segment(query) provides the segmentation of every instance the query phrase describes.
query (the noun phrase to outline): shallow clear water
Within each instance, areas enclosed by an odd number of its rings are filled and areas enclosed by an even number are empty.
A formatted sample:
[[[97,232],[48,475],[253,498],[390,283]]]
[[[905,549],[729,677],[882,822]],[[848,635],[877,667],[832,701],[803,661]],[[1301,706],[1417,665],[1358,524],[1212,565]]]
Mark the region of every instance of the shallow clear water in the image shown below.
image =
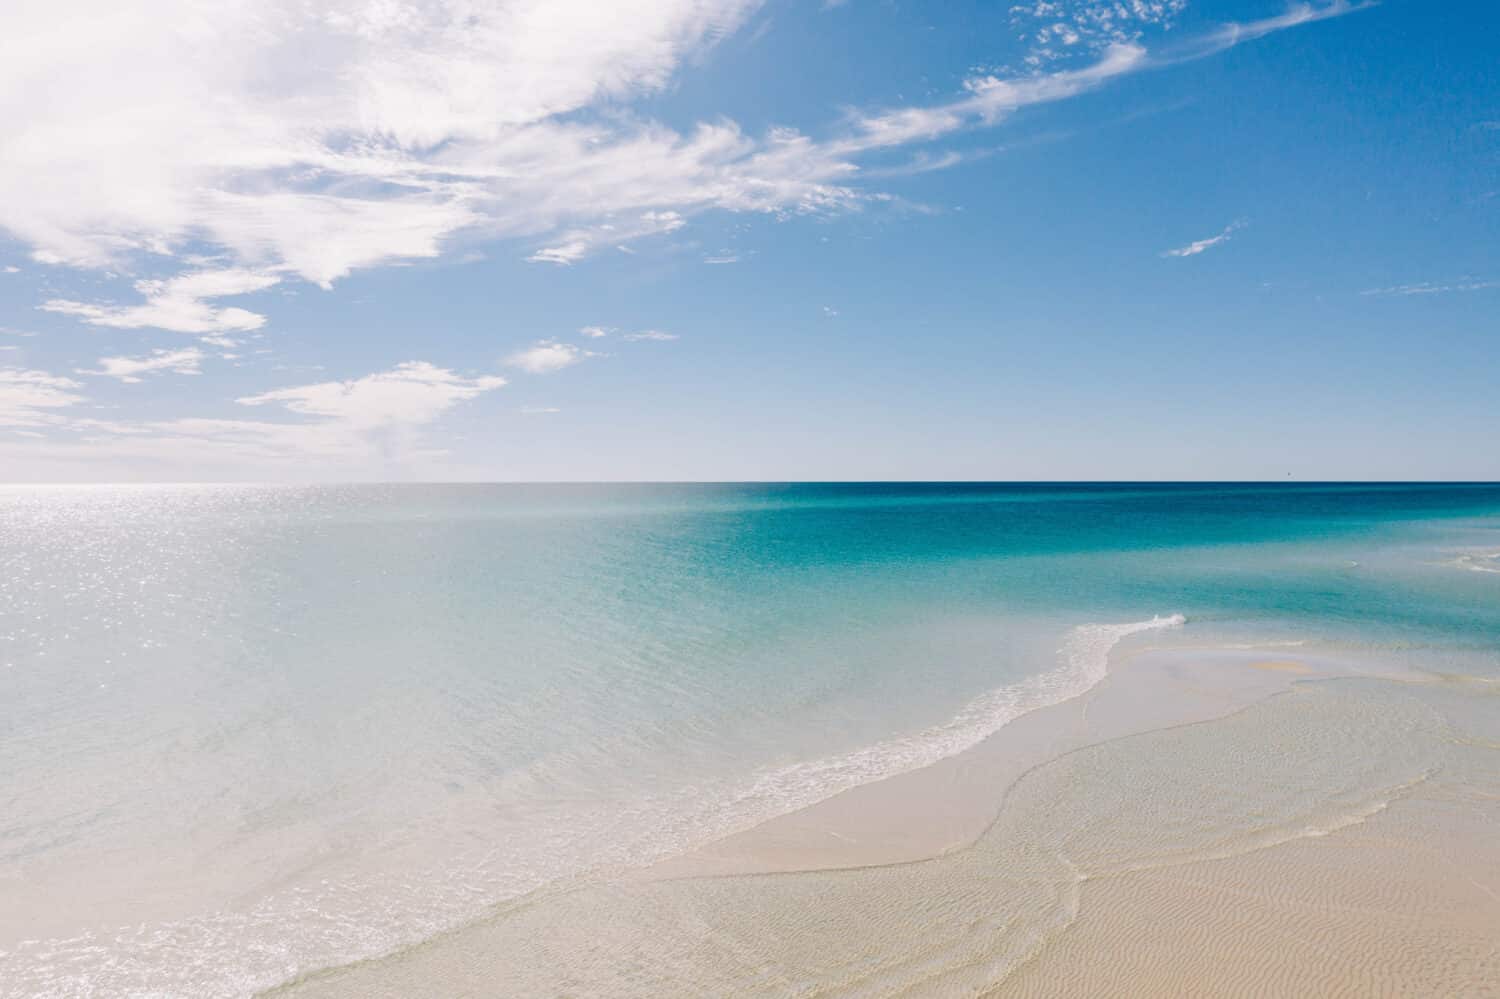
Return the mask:
[[[1500,546],[1500,486],[1210,486],[752,485],[686,486],[61,487],[0,489],[0,992],[78,994],[244,995],[315,968],[380,953],[475,917],[497,903],[663,857],[837,792],[962,750],[1018,714],[1088,688],[1118,632],[1098,628],[1185,614],[1188,634],[1307,640],[1378,652],[1418,669],[1500,677],[1500,575],[1488,571]],[[1338,778],[1296,792],[1338,799]]]

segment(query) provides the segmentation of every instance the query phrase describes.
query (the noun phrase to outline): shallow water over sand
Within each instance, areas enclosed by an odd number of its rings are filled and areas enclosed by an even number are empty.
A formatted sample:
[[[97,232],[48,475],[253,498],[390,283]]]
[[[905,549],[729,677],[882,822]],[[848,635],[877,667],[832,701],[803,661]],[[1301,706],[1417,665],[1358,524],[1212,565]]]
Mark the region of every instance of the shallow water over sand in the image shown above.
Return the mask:
[[[1211,672],[1248,669],[1202,656],[1198,686],[1223,690],[1225,715],[1089,743],[1033,766],[1007,786],[997,773],[998,816],[973,844],[935,859],[852,869],[681,878],[592,886],[557,897],[537,898],[427,947],[302,983],[298,995],[398,995],[424,989],[443,994],[636,995],[965,995],[995,989],[997,994],[1091,994],[1075,969],[1078,992],[1058,991],[1056,978],[1019,974],[1063,945],[1097,970],[1095,986],[1127,973],[1115,955],[1160,943],[1154,909],[1110,896],[1111,885],[1232,859],[1243,867],[1287,844],[1341,835],[1405,803],[1460,794],[1485,814],[1446,819],[1427,811],[1419,824],[1381,826],[1388,855],[1423,858],[1430,905],[1397,920],[1415,954],[1403,978],[1377,962],[1364,980],[1413,982],[1441,967],[1459,994],[1480,994],[1497,972],[1490,934],[1500,911],[1500,853],[1472,828],[1500,816],[1500,773],[1473,741],[1482,737],[1446,708],[1453,695],[1440,683],[1345,676],[1286,686],[1278,694],[1239,677],[1224,685]],[[1302,995],[1337,985],[1361,966],[1361,946],[1387,939],[1398,910],[1327,912],[1315,928],[1344,935],[1336,970],[1280,970]],[[1374,875],[1334,849],[1330,861],[1305,860],[1304,883],[1340,892]],[[1215,978],[1211,960],[1192,966],[1198,989],[1265,991],[1267,953],[1241,983]],[[1103,920],[1087,918],[1088,905],[1106,908],[1110,947],[1079,955],[1075,923],[1094,933]],[[1431,861],[1432,836],[1450,837],[1467,884]],[[1155,673],[1140,680],[1157,703],[1185,692]],[[1264,937],[1285,914],[1267,905],[1250,928]],[[1457,886],[1480,906],[1453,913],[1443,908]],[[1200,702],[1180,705],[1186,717],[1217,711]],[[1129,712],[1127,696],[1106,709]],[[970,776],[961,794],[983,784]],[[1101,727],[1129,724],[1117,715]]]
[[[746,486],[21,489],[0,491],[5,587],[0,595],[5,816],[0,819],[0,994],[244,995],[285,983],[378,991],[441,994],[466,981],[488,994],[652,994],[990,988],[1078,921],[1077,908],[1099,881],[1360,824],[1446,777],[1482,789],[1487,771],[1436,754],[1453,722],[1423,691],[1458,689],[1478,746],[1495,715],[1500,579],[1457,560],[1494,549],[1500,489],[1417,487]],[[320,978],[308,974],[385,954],[398,957]]]

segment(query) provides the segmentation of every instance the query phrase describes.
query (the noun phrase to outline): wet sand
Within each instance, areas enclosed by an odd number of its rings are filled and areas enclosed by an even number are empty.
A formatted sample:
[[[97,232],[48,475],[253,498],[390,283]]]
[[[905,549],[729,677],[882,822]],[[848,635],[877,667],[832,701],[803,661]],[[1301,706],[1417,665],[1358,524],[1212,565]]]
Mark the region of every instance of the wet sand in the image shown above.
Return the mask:
[[[1475,691],[1398,673],[1366,680],[1367,662],[1284,649],[1157,647],[1140,640],[1117,648],[1109,676],[1086,695],[1021,717],[970,751],[919,770],[858,788],[625,878],[520,901],[480,922],[391,956],[310,976],[277,994],[348,996],[687,996],[1500,995],[1500,778],[1500,744],[1455,729],[1439,701],[1462,707]]]
[[[1262,649],[1155,648],[1138,643],[1115,651],[1109,676],[1085,695],[1020,717],[971,750],[925,768],[855,788],[637,874],[647,879],[798,871],[904,863],[940,856],[972,844],[995,820],[1004,801],[1003,791],[1029,770],[1079,748],[1144,732],[1212,720],[1288,689],[1296,679],[1353,675],[1354,665],[1324,656],[1269,660]]]
[[[1500,996],[1500,853],[1493,841],[1500,826],[1500,809],[1473,810],[1428,794],[1417,794],[1358,825],[1239,856],[1096,879],[1082,887],[1077,919],[986,996],[993,998],[1059,996]]]

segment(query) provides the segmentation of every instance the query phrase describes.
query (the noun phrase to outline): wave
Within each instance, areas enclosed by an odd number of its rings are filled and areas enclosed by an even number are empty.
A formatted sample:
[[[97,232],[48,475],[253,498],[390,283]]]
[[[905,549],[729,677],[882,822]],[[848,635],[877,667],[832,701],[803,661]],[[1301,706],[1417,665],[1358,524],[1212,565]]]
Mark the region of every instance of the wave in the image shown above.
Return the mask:
[[[369,958],[466,923],[507,898],[646,866],[822,801],[851,788],[922,768],[970,749],[1022,715],[1084,695],[1108,675],[1111,651],[1125,638],[1146,631],[1179,627],[1187,620],[1180,614],[1123,624],[1085,624],[1071,629],[1058,650],[1059,663],[1046,672],[978,696],[945,722],[840,754],[766,770],[719,785],[682,788],[631,808],[628,814],[572,814],[568,833],[551,842],[544,832],[536,843],[550,858],[549,864],[511,854],[458,871],[417,871],[380,883],[335,879],[267,896],[244,912],[221,912],[164,923],[90,932],[68,940],[27,940],[10,953],[0,952],[0,996],[140,993],[242,996],[282,983],[307,970]],[[507,871],[479,870],[496,864]]]
[[[1121,640],[1138,633],[1183,626],[1187,619],[1180,613],[1127,624],[1086,624],[1073,628],[1058,651],[1061,662],[1053,670],[988,692],[964,705],[949,721],[838,755],[794,764],[758,774],[729,806],[727,819],[745,803],[758,802],[774,806],[761,820],[803,808],[849,789],[931,765],[972,748],[1020,716],[1081,696],[1107,677],[1110,653]]]

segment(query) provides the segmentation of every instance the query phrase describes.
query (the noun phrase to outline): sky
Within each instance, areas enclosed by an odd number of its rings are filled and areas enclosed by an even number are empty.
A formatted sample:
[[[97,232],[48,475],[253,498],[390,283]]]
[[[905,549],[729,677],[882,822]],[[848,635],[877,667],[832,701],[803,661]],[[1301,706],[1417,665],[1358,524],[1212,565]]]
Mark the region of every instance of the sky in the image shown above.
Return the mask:
[[[0,481],[1500,479],[1500,5],[1486,0],[1028,0],[1013,2],[878,0],[153,0],[8,0],[0,23]]]

